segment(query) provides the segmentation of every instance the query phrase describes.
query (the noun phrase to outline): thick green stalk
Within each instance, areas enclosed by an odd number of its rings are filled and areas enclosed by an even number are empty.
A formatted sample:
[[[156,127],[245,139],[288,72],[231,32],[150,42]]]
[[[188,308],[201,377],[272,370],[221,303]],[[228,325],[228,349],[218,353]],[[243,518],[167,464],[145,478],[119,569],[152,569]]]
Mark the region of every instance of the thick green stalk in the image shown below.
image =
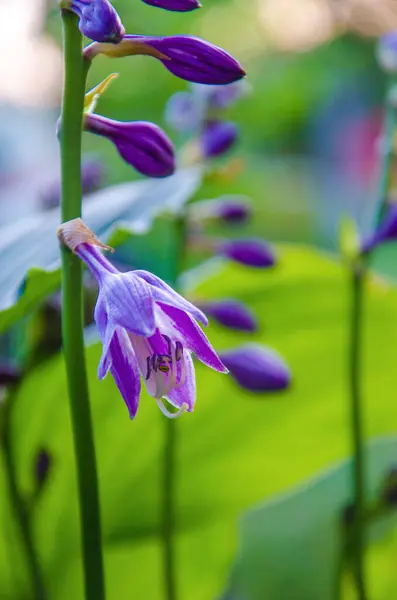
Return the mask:
[[[5,471],[5,475],[8,486],[11,508],[14,513],[16,522],[19,530],[31,582],[32,599],[36,600],[46,600],[46,595],[45,588],[38,557],[35,549],[31,527],[31,522],[29,518],[28,509],[18,485],[12,440],[11,429],[11,417],[14,401],[14,392],[11,390],[4,403],[2,412],[1,433],[1,442],[3,451]]]
[[[365,478],[366,472],[364,450],[364,438],[362,418],[361,382],[362,360],[362,342],[363,306],[365,286],[365,279],[369,264],[368,260],[360,259],[351,266],[351,320],[350,343],[350,382],[351,404],[351,424],[353,459],[353,477],[354,515],[351,541],[353,569],[358,595],[358,600],[366,600],[368,596],[366,591],[365,570]],[[375,227],[377,227],[384,214],[385,208],[387,203],[393,155],[393,139],[397,124],[397,112],[390,100],[391,93],[395,82],[393,77],[388,84],[386,95],[386,108],[381,143],[381,159],[379,181],[376,202]]]
[[[85,600],[104,600],[105,595],[98,480],[85,360],[83,333],[83,310],[82,265],[77,256],[63,246],[62,251],[62,292],[63,296],[62,317],[62,328],[63,350],[65,359],[77,471],[85,590]],[[80,217],[82,196],[81,183],[81,141],[86,72],[86,65],[82,56],[82,37],[78,28],[78,18],[73,12],[62,11],[63,28],[64,32],[65,78],[61,123],[62,210],[62,222]]]
[[[351,422],[352,444],[352,450],[354,459],[353,468],[354,509],[351,533],[352,565],[358,596],[358,600],[367,600],[365,580],[365,485],[363,431],[361,393],[361,382],[362,322],[364,271],[360,264],[352,268],[351,279],[351,300],[350,365]]]
[[[171,419],[165,419],[164,424],[164,440],[163,457],[162,480],[162,524],[163,558],[164,594],[165,600],[176,600],[177,596],[176,587],[176,571],[174,549],[174,539],[173,539],[175,520],[175,508],[174,504],[175,490],[175,453],[176,431],[177,422]]]

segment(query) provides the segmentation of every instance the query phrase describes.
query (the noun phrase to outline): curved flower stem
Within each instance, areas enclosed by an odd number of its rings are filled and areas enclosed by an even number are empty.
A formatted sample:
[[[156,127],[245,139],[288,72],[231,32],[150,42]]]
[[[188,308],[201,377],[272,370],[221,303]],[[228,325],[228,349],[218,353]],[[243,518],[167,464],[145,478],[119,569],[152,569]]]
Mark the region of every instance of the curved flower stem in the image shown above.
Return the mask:
[[[105,596],[98,481],[93,433],[85,361],[83,331],[82,265],[78,257],[63,246],[62,251],[62,291],[63,295],[62,316],[62,336],[68,386],[77,471],[82,541],[83,564],[86,600],[104,600]],[[62,222],[81,216],[81,144],[84,98],[87,65],[82,56],[82,37],[78,28],[78,18],[74,13],[64,10],[62,14],[64,37],[65,67],[65,79],[61,118]]]
[[[364,440],[362,418],[361,382],[362,360],[362,341],[363,307],[366,275],[370,264],[364,259],[359,259],[351,265],[351,319],[350,342],[350,382],[351,404],[351,424],[353,459],[353,479],[354,515],[352,531],[352,551],[353,569],[358,596],[358,600],[367,600],[368,596],[366,591],[365,572],[365,481],[366,470],[364,451]],[[388,84],[386,95],[386,108],[381,145],[381,164],[377,197],[375,223],[376,227],[382,219],[387,202],[393,154],[393,139],[397,124],[397,112],[390,101],[390,95],[395,82],[393,77]]]
[[[1,441],[4,460],[5,474],[8,486],[10,499],[10,506],[14,513],[19,530],[29,572],[32,586],[32,597],[36,600],[45,600],[46,596],[45,588],[39,560],[35,548],[27,506],[21,493],[18,484],[15,465],[11,431],[11,417],[14,401],[15,390],[11,390],[4,403],[2,412],[1,433]]]

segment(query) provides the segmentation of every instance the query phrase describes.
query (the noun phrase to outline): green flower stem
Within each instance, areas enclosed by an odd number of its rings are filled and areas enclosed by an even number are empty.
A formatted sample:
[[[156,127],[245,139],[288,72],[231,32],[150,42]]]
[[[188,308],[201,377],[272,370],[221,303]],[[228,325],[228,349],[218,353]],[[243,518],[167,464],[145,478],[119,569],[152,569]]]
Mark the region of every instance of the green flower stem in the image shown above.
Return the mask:
[[[368,596],[366,589],[365,574],[365,487],[365,473],[364,438],[362,418],[361,378],[362,366],[362,339],[363,307],[366,276],[370,262],[359,258],[351,266],[351,320],[350,343],[350,382],[351,404],[351,424],[353,459],[353,478],[354,514],[352,530],[352,555],[353,571],[359,600],[367,600]],[[392,77],[387,87],[386,98],[386,108],[381,145],[381,164],[377,197],[375,224],[377,226],[382,218],[387,204],[393,153],[393,140],[397,124],[397,112],[390,101],[390,96],[396,81]]]
[[[82,265],[77,256],[63,246],[62,251],[62,291],[63,295],[62,318],[62,329],[63,349],[66,368],[77,471],[85,592],[85,600],[105,600],[105,594],[98,481],[85,359],[83,333],[83,306]],[[84,99],[87,65],[82,56],[82,37],[78,28],[78,18],[74,13],[64,10],[62,14],[64,37],[65,69],[65,80],[61,118],[62,222],[80,217],[82,193],[81,184],[81,145]]]
[[[175,493],[175,456],[176,430],[177,422],[163,417],[164,423],[164,442],[163,457],[162,480],[162,513],[161,517],[162,523],[163,561],[164,589],[164,598],[167,600],[176,600],[177,596],[176,587],[176,577],[174,547],[175,507],[174,503]]]
[[[10,507],[14,513],[16,522],[19,530],[31,582],[32,599],[37,600],[46,600],[46,595],[45,588],[41,570],[33,539],[31,527],[31,520],[29,519],[28,508],[25,502],[18,485],[14,455],[11,430],[11,419],[15,396],[15,391],[11,390],[4,402],[1,413],[1,441],[4,459],[5,475],[8,486],[10,501]]]

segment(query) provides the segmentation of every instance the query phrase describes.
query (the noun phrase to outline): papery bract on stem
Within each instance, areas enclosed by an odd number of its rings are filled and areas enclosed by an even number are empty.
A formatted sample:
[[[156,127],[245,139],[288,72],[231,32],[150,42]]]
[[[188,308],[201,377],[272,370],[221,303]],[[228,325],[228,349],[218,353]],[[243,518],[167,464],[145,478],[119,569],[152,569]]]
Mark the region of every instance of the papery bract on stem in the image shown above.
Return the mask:
[[[165,177],[171,175],[175,169],[175,159],[173,146],[167,135],[155,124],[143,121],[125,122],[120,122],[95,114],[87,114],[84,121],[84,127],[86,131],[108,138],[116,147],[122,158],[139,172],[149,177]]]
[[[182,12],[186,12],[194,10],[199,8],[202,6],[198,0],[143,0],[143,2],[154,7],[161,8],[169,11]]]
[[[61,0],[60,5],[61,9],[70,10],[79,16],[79,29],[85,36],[95,41],[115,44],[119,43],[125,33],[125,31],[118,14],[116,10],[108,0]]]
[[[86,264],[98,282],[99,292],[94,315],[103,346],[103,351],[98,370],[98,376],[101,380],[110,370],[132,417],[137,413],[141,386],[139,372],[144,380],[149,393],[154,397],[163,413],[172,418],[184,412],[193,410],[196,397],[195,373],[191,353],[195,354],[200,361],[219,372],[228,372],[196,321],[206,324],[207,320],[204,314],[155,275],[145,271],[119,272],[101,253],[100,248],[105,247],[83,223],[79,218],[61,225],[58,234],[61,241],[74,251]],[[164,397],[179,410],[175,413],[170,413],[162,401]]]
[[[120,43],[116,45],[95,43],[89,45],[84,51],[86,59],[90,60],[100,53],[112,58],[139,55],[150,55],[160,60],[167,69],[176,76],[188,81],[205,84],[222,85],[234,82],[244,77],[246,73],[236,59],[222,49],[208,42],[192,36],[176,36],[162,37],[131,35],[126,35]]]
[[[234,349],[222,352],[220,354],[222,360],[229,370],[232,377],[239,385],[245,389],[253,392],[260,393],[284,390],[289,387],[291,379],[291,374],[289,369],[283,360],[276,352],[262,345],[253,343],[251,344],[246,344]]]

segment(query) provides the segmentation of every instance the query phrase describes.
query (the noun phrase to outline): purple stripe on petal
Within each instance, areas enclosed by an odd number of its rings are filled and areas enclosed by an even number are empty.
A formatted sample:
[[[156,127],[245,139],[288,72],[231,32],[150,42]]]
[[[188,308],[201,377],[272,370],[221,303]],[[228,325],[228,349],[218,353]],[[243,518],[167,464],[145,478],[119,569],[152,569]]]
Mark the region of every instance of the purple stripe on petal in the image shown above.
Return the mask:
[[[193,317],[205,325],[208,325],[208,320],[204,313],[180,295],[161,279],[149,272],[142,270],[137,270],[133,273],[151,285],[154,302],[166,304],[187,312]]]
[[[158,303],[162,310],[169,318],[174,329],[179,332],[180,338],[184,346],[189,350],[195,353],[198,359],[204,364],[217,371],[226,373],[227,369],[221,361],[205,335],[201,329],[193,319],[184,311],[169,305]]]
[[[196,386],[195,371],[192,359],[190,353],[185,351],[183,359],[184,361],[186,371],[184,383],[179,388],[175,388],[166,396],[167,400],[177,408],[181,408],[186,403],[188,407],[188,413],[193,411],[196,399]]]
[[[129,339],[125,332],[118,329],[113,337],[110,345],[111,363],[110,371],[123,398],[127,406],[131,420],[135,417],[138,409],[140,392],[141,386],[138,365]]]
[[[102,290],[106,303],[106,307],[108,318],[111,322],[125,329],[130,332],[138,335],[149,336],[153,334],[155,330],[155,324],[154,305],[151,287],[142,278],[138,277],[132,272],[110,275],[103,281]]]

